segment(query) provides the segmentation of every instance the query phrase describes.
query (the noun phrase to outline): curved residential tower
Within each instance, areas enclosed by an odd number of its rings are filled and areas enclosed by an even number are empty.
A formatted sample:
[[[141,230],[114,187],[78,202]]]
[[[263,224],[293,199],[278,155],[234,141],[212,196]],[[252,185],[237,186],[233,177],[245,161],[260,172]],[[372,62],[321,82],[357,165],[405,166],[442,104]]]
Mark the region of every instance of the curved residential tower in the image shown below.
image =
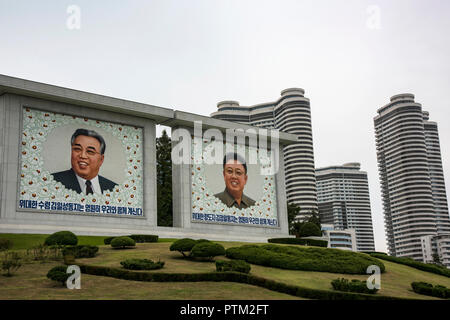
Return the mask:
[[[301,210],[301,215],[309,214],[312,210],[318,210],[316,185],[310,105],[310,100],[304,96],[305,90],[298,88],[290,88],[282,91],[281,96],[277,101],[273,102],[263,103],[251,106],[240,106],[238,102],[234,101],[225,101],[217,103],[218,111],[211,114],[211,117],[231,121],[252,125],[263,128],[274,129],[297,135],[299,143],[284,148],[284,157],[287,200],[300,206]]]
[[[374,118],[378,164],[382,193],[385,227],[388,244],[389,254],[401,257],[408,257],[422,261],[421,236],[431,235],[450,232],[450,226],[439,142],[437,124],[429,120],[428,112],[423,111],[421,104],[415,102],[413,94],[400,94],[392,97],[390,102],[378,110],[378,115]]]
[[[360,170],[360,163],[355,162],[342,165],[325,167],[316,169],[316,174],[320,217],[323,224],[333,224],[335,230],[355,229],[356,247],[357,251],[375,251],[374,237],[371,213],[368,177],[366,172]]]

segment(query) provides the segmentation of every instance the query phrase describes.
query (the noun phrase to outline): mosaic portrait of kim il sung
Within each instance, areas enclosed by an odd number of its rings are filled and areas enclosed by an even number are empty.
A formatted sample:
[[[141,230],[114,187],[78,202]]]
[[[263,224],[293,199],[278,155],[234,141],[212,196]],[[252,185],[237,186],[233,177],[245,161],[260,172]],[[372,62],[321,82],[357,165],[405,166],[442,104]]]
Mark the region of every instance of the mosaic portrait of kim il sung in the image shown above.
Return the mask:
[[[134,216],[143,216],[143,129],[138,127],[45,111],[24,107],[23,112],[23,129],[21,141],[21,158],[19,200],[18,209],[58,213]]]

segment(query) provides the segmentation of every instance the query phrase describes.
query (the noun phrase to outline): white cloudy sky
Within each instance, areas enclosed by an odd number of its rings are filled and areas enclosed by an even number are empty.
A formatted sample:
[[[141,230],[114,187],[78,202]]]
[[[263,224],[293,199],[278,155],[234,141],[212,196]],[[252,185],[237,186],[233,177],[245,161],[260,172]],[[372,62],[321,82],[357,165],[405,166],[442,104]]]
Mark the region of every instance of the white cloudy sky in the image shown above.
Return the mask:
[[[217,101],[232,99],[248,105],[277,100],[283,88],[302,87],[311,101],[315,159],[317,167],[358,161],[368,173],[377,250],[385,252],[386,248],[375,148],[373,120],[377,109],[388,102],[392,95],[410,91],[430,114],[430,119],[438,122],[446,181],[450,181],[450,1],[434,0],[382,0],[329,0],[301,1],[227,0],[87,1],[42,1],[0,0],[0,73],[8,75],[205,115],[215,112]],[[69,29],[67,7],[74,4],[81,9],[80,29]]]

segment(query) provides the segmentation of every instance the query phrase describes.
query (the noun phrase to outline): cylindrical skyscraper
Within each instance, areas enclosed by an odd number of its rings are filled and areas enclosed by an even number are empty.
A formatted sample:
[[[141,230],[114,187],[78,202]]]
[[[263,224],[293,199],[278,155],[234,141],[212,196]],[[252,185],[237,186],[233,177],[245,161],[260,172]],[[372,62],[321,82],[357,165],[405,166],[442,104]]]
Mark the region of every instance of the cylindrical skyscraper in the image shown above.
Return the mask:
[[[248,124],[263,128],[271,128],[298,135],[298,143],[284,148],[284,156],[286,183],[286,190],[288,202],[294,203],[300,206],[300,210],[301,215],[309,214],[313,210],[318,210],[316,185],[310,105],[309,99],[304,96],[304,90],[299,88],[290,88],[282,91],[281,96],[277,101],[273,102],[262,103],[248,107],[239,105],[237,101],[225,101],[217,103],[218,111],[211,114],[211,117],[231,121]]]
[[[311,117],[309,99],[304,97],[304,89],[292,88],[281,91],[281,97],[276,105],[274,110],[275,122],[275,128],[288,133],[297,134],[299,143],[284,147],[285,176],[287,187],[287,201],[300,205],[301,213],[307,214],[313,210],[318,210],[316,183],[313,144]]]
[[[414,101],[414,94],[400,94],[392,97],[391,102],[378,110],[378,115],[374,118],[377,154],[383,202],[386,235],[390,254],[401,257],[408,257],[418,260],[422,260],[422,253],[420,237],[441,232],[449,232],[450,226],[442,167],[436,123],[428,121],[428,113],[422,111],[422,106]]]
[[[360,170],[360,163],[348,163],[340,166],[331,166],[316,169],[319,210],[321,222],[325,224],[333,224],[335,230],[354,229],[356,237],[356,247],[358,251],[375,251],[373,228],[371,213],[369,189],[367,173]]]

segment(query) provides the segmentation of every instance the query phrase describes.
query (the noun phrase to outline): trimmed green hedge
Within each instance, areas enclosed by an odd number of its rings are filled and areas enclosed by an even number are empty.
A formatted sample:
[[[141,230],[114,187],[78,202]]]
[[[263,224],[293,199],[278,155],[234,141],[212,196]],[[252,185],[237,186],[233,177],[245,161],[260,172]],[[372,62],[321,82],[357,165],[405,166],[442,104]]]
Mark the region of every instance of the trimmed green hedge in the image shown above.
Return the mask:
[[[64,286],[65,285],[67,280],[70,276],[71,275],[67,273],[67,266],[56,266],[49,270],[49,271],[47,274],[47,278],[59,282]]]
[[[255,264],[283,269],[313,271],[328,272],[350,274],[366,274],[367,267],[371,265],[376,265],[380,267],[381,272],[385,272],[385,267],[382,262],[368,255],[339,249],[284,246],[269,244],[260,246],[254,245],[244,245],[240,247],[233,247],[226,250],[226,254],[227,258],[244,260],[250,263]]]
[[[220,244],[212,242],[206,241],[201,241],[194,246],[191,251],[191,256],[197,258],[206,258],[212,260],[214,256],[218,256],[225,255],[225,251],[224,247]]]
[[[144,259],[128,259],[119,263],[126,269],[131,270],[151,270],[160,269],[164,267],[165,262],[162,261],[154,262],[152,260]]]
[[[194,241],[196,241],[196,244],[203,242],[212,242],[210,240],[204,239],[199,239]]]
[[[159,238],[159,236],[157,235],[144,235],[134,234],[136,235],[132,235],[126,236],[132,239],[137,243],[147,243],[158,242]],[[104,239],[104,244],[107,245],[111,244],[111,242],[113,239],[118,237],[119,236],[116,236],[112,237],[108,237]]]
[[[176,251],[180,252],[183,256],[184,257],[188,257],[193,256],[191,251],[192,251],[194,247],[198,244],[205,243],[214,243],[209,240],[205,239],[202,239],[196,240],[189,238],[184,238],[174,241],[170,247],[170,251]]]
[[[98,246],[86,245],[76,245],[78,246],[73,246],[65,247],[62,252],[64,256],[69,255],[73,256],[75,258],[90,258],[95,257],[95,256],[99,249]]]
[[[450,278],[450,269],[432,264],[428,264],[421,262],[408,258],[403,258],[391,256],[384,254],[374,253],[369,254],[373,257],[409,266],[420,270],[437,274],[445,276]]]
[[[115,237],[111,242],[111,247],[118,249],[123,249],[128,248],[135,247],[135,241],[132,239],[128,237]]]
[[[136,234],[138,235],[130,235],[129,237],[133,239],[137,243],[147,243],[158,242],[158,235],[142,235]]]
[[[55,233],[54,233],[47,237],[45,240],[44,244],[48,246],[57,245],[61,246],[68,245],[77,245],[78,241],[78,240],[77,236],[73,233],[69,231],[60,231]]]
[[[104,239],[104,244],[106,245],[110,245],[112,240],[118,236],[113,236],[115,237],[108,237]]]
[[[343,278],[339,278],[334,280],[333,281],[332,279],[331,284],[334,290],[342,291],[347,292],[354,292],[372,294],[374,294],[379,290],[375,288],[371,289],[368,289],[366,281],[362,281],[357,279],[353,279],[350,281],[347,279]]]
[[[250,264],[242,260],[217,260],[216,263],[216,271],[221,272],[233,271],[236,272],[249,273],[251,269],[251,268]]]
[[[328,241],[324,240],[313,239],[295,238],[272,238],[267,240],[270,243],[291,244],[302,245],[311,246],[324,247],[326,248],[328,244]]]
[[[83,274],[113,277],[126,280],[140,281],[169,282],[175,282],[220,281],[235,282],[258,286],[271,290],[292,295],[311,299],[330,300],[406,300],[395,297],[371,295],[367,294],[344,292],[307,288],[283,283],[248,274],[233,272],[190,273],[179,273],[141,272],[98,266],[92,266],[80,264],[79,266]]]
[[[197,243],[197,241],[193,239],[188,238],[184,238],[176,241],[172,243],[170,247],[170,251],[177,251],[179,252],[185,257],[189,256],[192,249]],[[190,252],[187,255],[186,252]]]
[[[420,294],[441,298],[446,299],[450,299],[450,290],[446,287],[441,285],[437,285],[433,286],[432,284],[424,282],[412,282],[411,284],[413,291],[419,294]]]

